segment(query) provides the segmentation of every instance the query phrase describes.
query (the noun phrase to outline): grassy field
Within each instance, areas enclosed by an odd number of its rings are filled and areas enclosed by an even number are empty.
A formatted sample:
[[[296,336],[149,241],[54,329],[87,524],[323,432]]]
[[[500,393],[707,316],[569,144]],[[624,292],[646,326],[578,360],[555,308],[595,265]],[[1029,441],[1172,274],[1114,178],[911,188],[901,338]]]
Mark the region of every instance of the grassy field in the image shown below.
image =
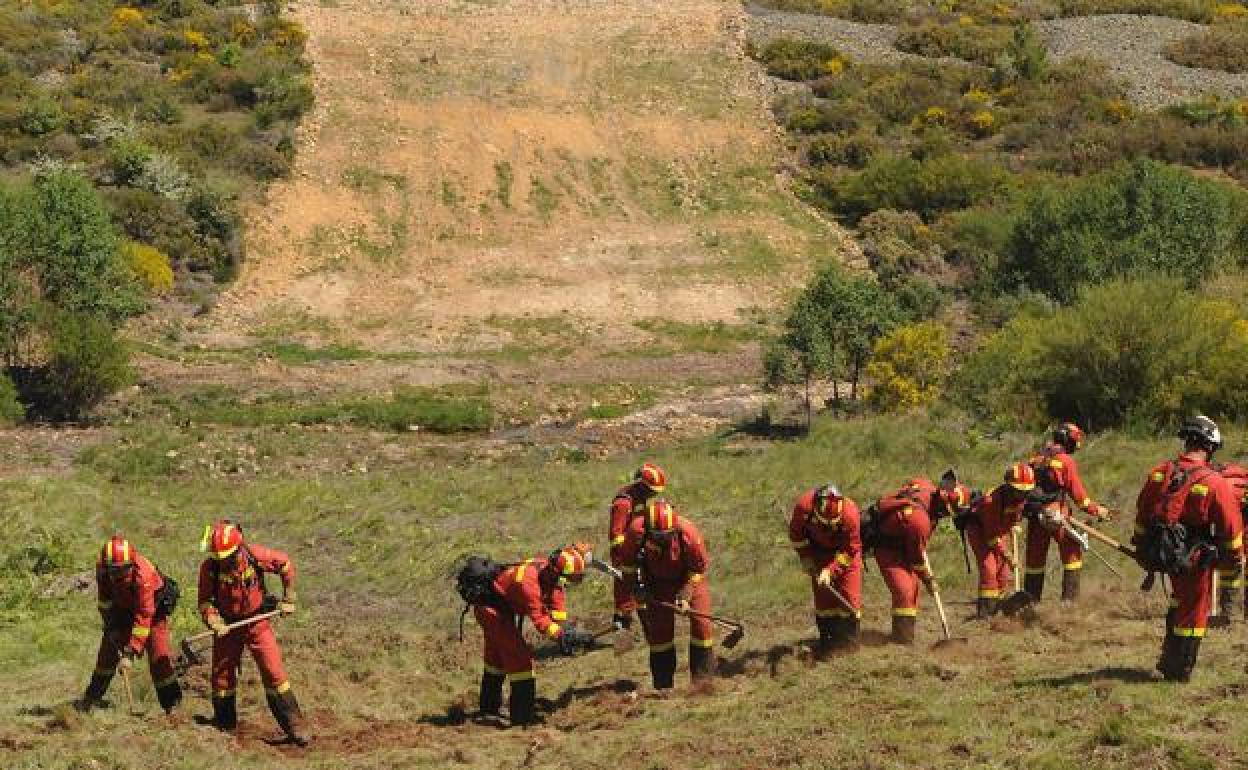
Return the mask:
[[[1137,593],[1135,568],[1110,554],[1127,577],[1119,581],[1089,558],[1085,598],[1067,614],[1049,597],[1033,626],[967,624],[973,590],[951,529],[936,536],[932,557],[950,599],[955,632],[971,638],[965,651],[929,651],[939,628],[930,605],[921,615],[921,645],[909,651],[881,644],[889,617],[885,590],[875,571],[866,577],[865,647],[858,655],[813,667],[802,650],[812,637],[807,590],[787,546],[783,523],[791,499],[806,486],[833,478],[864,504],[914,473],[936,474],[952,463],[978,485],[991,485],[1007,460],[1028,450],[1034,436],[980,436],[959,418],[822,422],[803,441],[773,442],[726,434],[661,452],[678,506],[705,529],[713,556],[712,589],[717,610],[747,620],[746,642],[723,656],[713,692],[648,698],[644,650],[617,658],[609,651],[540,663],[539,694],[555,701],[546,728],[503,732],[462,722],[462,711],[475,707],[480,634],[469,620],[463,644],[457,640],[458,603],[448,577],[456,558],[476,550],[511,559],[578,538],[601,538],[605,500],[636,459],[558,464],[541,450],[493,461],[417,449],[383,471],[312,474],[234,482],[195,467],[171,476],[115,467],[107,478],[96,471],[105,447],[68,477],[34,476],[0,484],[0,509],[11,526],[0,554],[0,659],[10,692],[0,710],[0,764],[10,768],[547,766],[552,767],[963,767],[1236,767],[1247,728],[1232,699],[1245,691],[1243,628],[1209,637],[1193,684],[1180,689],[1151,680],[1165,599]],[[98,626],[91,592],[75,589],[74,576],[88,574],[97,542],[117,528],[187,585],[199,558],[194,545],[203,522],[227,514],[241,517],[255,541],[289,549],[300,569],[301,612],[278,629],[297,690],[311,716],[315,740],[308,750],[273,749],[259,739],[271,729],[252,664],[244,665],[243,733],[232,740],[186,717],[209,712],[201,670],[192,675],[184,716],[166,725],[142,676],[138,689],[148,716],[128,717],[118,688],[113,706],[81,720],[65,713],[90,670]],[[1090,489],[1115,508],[1127,508],[1147,466],[1173,450],[1173,442],[1111,435],[1096,437],[1080,457]],[[609,587],[594,578],[570,597],[574,613],[600,624],[609,616]],[[198,630],[190,598],[176,615],[177,636]],[[304,443],[273,441],[272,453],[316,449],[314,436]]]

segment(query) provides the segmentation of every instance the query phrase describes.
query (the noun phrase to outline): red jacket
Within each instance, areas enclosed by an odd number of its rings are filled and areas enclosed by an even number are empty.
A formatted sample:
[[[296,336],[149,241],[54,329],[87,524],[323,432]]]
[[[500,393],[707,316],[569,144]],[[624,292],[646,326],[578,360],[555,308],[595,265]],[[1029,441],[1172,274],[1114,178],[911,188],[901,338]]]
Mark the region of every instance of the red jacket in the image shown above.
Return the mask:
[[[918,574],[927,574],[925,554],[932,529],[932,523],[929,513],[935,497],[938,493],[937,487],[927,479],[917,478],[912,480],[896,493],[880,499],[876,505],[878,512],[878,525],[880,533],[894,543]]]
[[[836,504],[838,509],[827,518],[814,512],[817,489],[811,489],[798,498],[789,521],[789,538],[804,568],[813,574],[830,566],[835,576],[856,564],[861,564],[862,546],[860,534],[860,511],[852,499],[840,498]]]
[[[205,623],[213,616],[220,616],[227,622],[234,622],[258,613],[265,596],[262,584],[263,573],[279,574],[286,595],[292,593],[295,574],[294,564],[284,552],[258,545],[246,543],[239,547],[240,552],[232,570],[227,570],[222,563],[212,559],[203,560],[198,577],[198,606]]]
[[[534,558],[504,569],[495,580],[494,587],[497,594],[502,597],[513,613],[522,618],[527,617],[538,631],[554,639],[560,638],[563,630],[558,621],[566,620],[566,601],[564,588],[555,580],[543,580],[543,572],[548,563],[546,559]]]
[[[126,647],[137,655],[145,648],[156,613],[155,595],[164,586],[164,581],[156,567],[143,556],[136,554],[134,558],[134,569],[115,579],[110,577],[102,564],[97,564],[96,575],[98,607],[106,625],[116,627],[131,626],[131,635]]]
[[[1204,460],[1191,453],[1185,453],[1176,460],[1160,463],[1152,469],[1137,499],[1137,512],[1134,542],[1144,534],[1156,519],[1158,507],[1164,503],[1165,491],[1173,464],[1188,474],[1186,485],[1190,487],[1178,519],[1192,533],[1212,537],[1224,554],[1243,560],[1243,521],[1239,498],[1231,484]]]
[[[647,501],[650,495],[649,489],[640,482],[635,482],[619,489],[612,501],[609,514],[610,519],[608,536],[612,551],[617,551],[624,543],[627,530],[633,518],[645,516],[647,509]]]
[[[994,489],[987,495],[981,498],[971,514],[970,525],[980,527],[984,541],[991,547],[1004,552],[1001,539],[1011,531],[1021,520],[1026,499],[1022,497],[1013,502],[1008,502],[1004,484]]]
[[[1050,442],[1035,456],[1029,462],[1037,472],[1037,487],[1047,494],[1063,496],[1075,505],[1086,511],[1093,505],[1080,476],[1076,460],[1059,444]]]
[[[648,588],[659,586],[675,587],[678,591],[688,584],[704,580],[709,564],[709,557],[702,537],[696,526],[686,518],[677,517],[677,531],[664,548],[656,539],[645,537],[645,522],[643,518],[634,519],[626,533],[626,539],[621,550],[621,565],[626,574],[632,574],[634,582],[637,578]],[[645,539],[644,554],[640,552]]]

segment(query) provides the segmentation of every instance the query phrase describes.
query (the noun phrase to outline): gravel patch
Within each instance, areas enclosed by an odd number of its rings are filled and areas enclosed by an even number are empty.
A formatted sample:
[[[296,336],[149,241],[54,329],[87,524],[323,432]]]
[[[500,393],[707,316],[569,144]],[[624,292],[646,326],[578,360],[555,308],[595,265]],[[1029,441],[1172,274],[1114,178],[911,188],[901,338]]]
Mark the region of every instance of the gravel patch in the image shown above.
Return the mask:
[[[1132,103],[1149,110],[1213,95],[1234,98],[1248,95],[1248,74],[1236,74],[1184,67],[1166,59],[1162,51],[1170,44],[1204,29],[1203,25],[1165,17],[1129,15],[1105,15],[1041,21],[1033,23],[1055,60],[1086,58],[1103,62],[1111,74],[1125,82]],[[896,25],[863,23],[826,16],[780,11],[749,4],[751,41],[764,44],[781,36],[829,43],[857,60],[884,63],[926,58],[898,51],[894,46],[898,33]],[[930,61],[965,66],[975,66],[956,58],[944,57]]]
[[[1184,67],[1165,58],[1163,52],[1168,45],[1203,30],[1203,25],[1175,19],[1153,16],[1110,15],[1045,21],[1034,24],[1053,57],[1058,60],[1080,57],[1103,61],[1111,73],[1128,83],[1130,100],[1143,108],[1156,108],[1213,95],[1236,97],[1248,95],[1248,74],[1237,74]]]

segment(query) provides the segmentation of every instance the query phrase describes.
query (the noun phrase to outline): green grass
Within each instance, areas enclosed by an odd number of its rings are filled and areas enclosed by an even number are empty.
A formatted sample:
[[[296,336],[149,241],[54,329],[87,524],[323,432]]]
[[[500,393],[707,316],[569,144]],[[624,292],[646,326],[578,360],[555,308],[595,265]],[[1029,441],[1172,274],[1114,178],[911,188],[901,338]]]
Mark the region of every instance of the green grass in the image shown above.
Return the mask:
[[[793,652],[812,636],[807,582],[797,571],[782,527],[788,507],[802,488],[832,478],[863,504],[916,473],[936,474],[951,464],[976,485],[991,485],[1007,461],[1026,452],[1034,436],[981,436],[962,418],[819,421],[809,439],[761,445],[749,455],[730,451],[737,437],[721,436],[653,453],[673,477],[669,495],[705,532],[712,553],[711,584],[716,610],[748,622],[746,642],[727,652],[714,694],[680,694],[670,700],[630,700],[614,688],[647,679],[644,649],[616,659],[608,652],[539,664],[539,692],[568,702],[550,717],[552,730],[523,733],[438,726],[450,707],[473,702],[479,667],[479,634],[469,620],[464,645],[456,642],[458,608],[448,579],[455,559],[470,551],[515,559],[577,538],[601,538],[606,500],[639,458],[592,459],[540,450],[501,457],[409,455],[405,465],[369,473],[299,475],[235,482],[203,472],[113,480],[92,462],[63,479],[28,477],[0,482],[0,510],[10,525],[0,550],[0,657],[9,673],[0,740],[22,746],[6,767],[144,766],[189,768],[366,767],[508,766],[527,752],[535,765],[554,767],[873,767],[880,768],[1233,767],[1246,733],[1234,697],[1246,687],[1239,636],[1210,635],[1194,683],[1181,689],[1129,677],[1147,673],[1155,658],[1165,600],[1137,594],[1135,568],[1110,554],[1127,577],[1120,582],[1091,559],[1079,612],[1065,617],[1048,598],[1030,629],[965,624],[973,591],[951,530],[937,532],[932,552],[957,633],[971,637],[968,651],[928,652],[938,626],[927,599],[920,620],[921,645],[912,652],[870,645],[857,655],[812,669]],[[251,737],[226,755],[208,728],[128,717],[117,706],[50,733],[51,711],[78,693],[89,671],[98,627],[91,595],[56,587],[89,567],[99,540],[118,528],[175,577],[188,582],[200,557],[194,546],[204,521],[240,511],[252,539],[290,550],[298,568],[302,612],[277,627],[296,689],[314,718],[318,740],[307,754],[281,754]],[[1147,466],[1174,451],[1173,442],[1115,435],[1096,436],[1078,457],[1092,492],[1115,507],[1128,508]],[[595,576],[571,594],[572,612],[599,624],[609,613],[609,587]],[[874,566],[865,579],[868,643],[887,625],[887,597]],[[244,663],[242,718],[262,734],[269,726],[252,665]],[[133,434],[149,453],[198,440],[193,428]],[[197,631],[192,598],[174,616],[178,635]],[[154,707],[149,684],[137,676],[138,697],[150,712]],[[188,711],[206,713],[201,690],[191,690]],[[318,451],[344,453],[350,443],[323,444]],[[292,451],[278,440],[269,451]]]
[[[767,330],[759,325],[727,324],[722,321],[706,322],[681,322],[664,319],[647,319],[634,322],[635,326],[654,335],[660,340],[681,352],[696,353],[724,353],[738,349],[741,345],[763,339]]]

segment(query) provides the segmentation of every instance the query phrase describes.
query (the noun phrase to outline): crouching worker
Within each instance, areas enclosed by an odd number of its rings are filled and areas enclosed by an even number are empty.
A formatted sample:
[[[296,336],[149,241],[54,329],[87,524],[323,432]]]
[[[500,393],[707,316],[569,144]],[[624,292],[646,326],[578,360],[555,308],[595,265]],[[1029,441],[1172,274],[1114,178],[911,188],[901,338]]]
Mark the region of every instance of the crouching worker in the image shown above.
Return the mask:
[[[842,495],[834,484],[829,483],[804,493],[796,502],[789,523],[789,538],[804,571],[810,576],[819,641],[815,654],[822,659],[834,651],[851,650],[856,646],[859,634],[863,564],[859,509],[854,501]]]
[[[198,578],[198,605],[203,622],[215,632],[212,653],[211,680],[214,723],[219,729],[232,730],[237,727],[236,690],[238,672],[244,648],[251,652],[264,684],[268,706],[276,721],[291,742],[303,746],[306,742],[298,730],[303,716],[283,666],[282,656],[271,624],[267,618],[230,629],[226,627],[276,609],[284,616],[295,612],[294,564],[284,552],[244,541],[241,526],[229,521],[220,521],[208,528],[201,546],[210,556],[201,563]],[[275,600],[267,594],[264,574],[278,574],[283,587],[283,598]]]
[[[709,559],[701,534],[691,521],[678,516],[673,506],[662,497],[649,501],[646,516],[632,520],[621,553],[625,582],[638,607],[638,612],[649,648],[650,667],[655,690],[668,690],[673,687],[677,659],[674,641],[676,612],[709,614],[712,610],[706,576]],[[693,682],[709,679],[713,672],[713,626],[708,618],[688,614],[690,621],[689,666]]]
[[[480,686],[479,707],[481,716],[500,716],[504,682],[510,682],[510,720],[512,725],[528,725],[536,722],[536,685],[533,654],[522,635],[523,621],[527,618],[540,634],[558,643],[565,655],[593,644],[593,635],[567,622],[565,587],[582,582],[587,564],[593,556],[587,543],[555,550],[548,558],[532,558],[518,564],[499,565],[484,557],[472,557],[457,575],[457,587],[460,594],[471,607],[484,635],[484,669]]]
[[[159,704],[170,714],[183,697],[173,665],[168,617],[176,605],[177,587],[174,581],[163,576],[155,565],[139,554],[129,541],[119,535],[108,540],[101,550],[96,567],[98,608],[103,622],[103,633],[97,655],[96,667],[83,697],[77,704],[79,710],[86,711],[99,703],[105,694],[118,667],[128,671],[135,659],[147,653],[149,669]]]

